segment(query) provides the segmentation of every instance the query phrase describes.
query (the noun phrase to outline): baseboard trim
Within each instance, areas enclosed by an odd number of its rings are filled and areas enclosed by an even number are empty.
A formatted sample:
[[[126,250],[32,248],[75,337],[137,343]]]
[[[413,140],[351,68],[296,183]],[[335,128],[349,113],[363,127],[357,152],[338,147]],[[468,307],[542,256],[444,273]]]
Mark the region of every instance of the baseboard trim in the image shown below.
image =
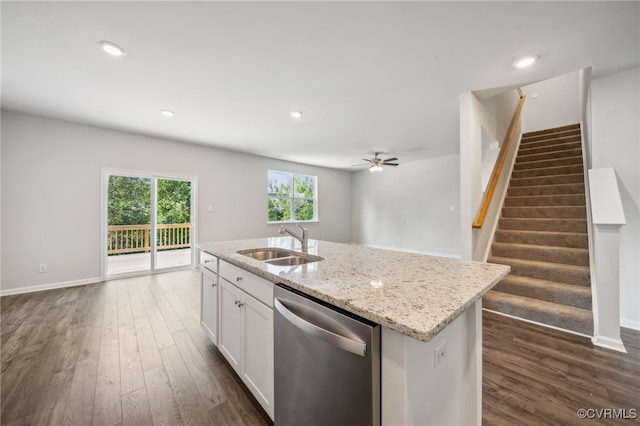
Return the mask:
[[[581,333],[574,331],[561,328],[550,325],[537,322],[508,314],[500,312],[485,308],[482,309],[486,311],[521,321],[540,326],[564,332],[591,339],[593,338],[593,336]]]
[[[84,279],[53,283],[31,286],[14,288],[12,289],[0,290],[0,296],[4,296],[27,293],[56,289],[68,287],[72,287],[90,284],[98,283],[102,281],[100,277],[93,277]]]
[[[608,349],[624,353],[628,353],[627,352],[621,339],[616,339],[603,336],[592,336],[592,343],[596,346],[602,347]]]
[[[620,326],[622,327],[640,331],[640,321],[636,321],[625,319],[621,319],[620,322]]]

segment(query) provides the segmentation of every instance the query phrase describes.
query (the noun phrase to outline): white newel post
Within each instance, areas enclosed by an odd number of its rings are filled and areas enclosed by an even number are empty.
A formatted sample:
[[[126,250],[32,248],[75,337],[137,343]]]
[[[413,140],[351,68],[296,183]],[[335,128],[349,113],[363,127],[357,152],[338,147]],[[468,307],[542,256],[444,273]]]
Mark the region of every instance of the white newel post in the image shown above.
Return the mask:
[[[588,170],[592,218],[594,226],[593,234],[594,252],[594,268],[595,276],[592,284],[593,288],[594,318],[594,335],[592,340],[595,345],[619,351],[626,352],[620,336],[619,243],[619,230],[626,222],[617,183],[615,172],[613,168],[602,168]]]

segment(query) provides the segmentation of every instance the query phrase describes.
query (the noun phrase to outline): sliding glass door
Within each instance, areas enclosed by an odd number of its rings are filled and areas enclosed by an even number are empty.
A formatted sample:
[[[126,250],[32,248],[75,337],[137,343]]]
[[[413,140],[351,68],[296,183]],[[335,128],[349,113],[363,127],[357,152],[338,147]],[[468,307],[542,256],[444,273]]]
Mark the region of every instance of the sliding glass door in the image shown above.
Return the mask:
[[[105,237],[103,245],[103,277],[143,274],[162,270],[192,267],[194,258],[193,223],[194,201],[192,194],[196,182],[195,178],[169,176],[120,170],[103,169],[103,233]]]

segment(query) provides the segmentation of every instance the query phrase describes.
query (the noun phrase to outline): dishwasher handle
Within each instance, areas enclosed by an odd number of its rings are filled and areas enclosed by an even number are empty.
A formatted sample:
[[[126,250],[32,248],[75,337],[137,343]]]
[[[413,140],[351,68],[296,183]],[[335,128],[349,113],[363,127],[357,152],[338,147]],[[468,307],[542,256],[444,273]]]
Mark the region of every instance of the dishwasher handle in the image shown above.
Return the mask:
[[[335,333],[318,326],[298,316],[288,309],[284,303],[279,298],[274,298],[274,305],[281,315],[291,323],[304,332],[312,336],[320,339],[331,345],[352,353],[362,357],[366,357],[366,344]]]

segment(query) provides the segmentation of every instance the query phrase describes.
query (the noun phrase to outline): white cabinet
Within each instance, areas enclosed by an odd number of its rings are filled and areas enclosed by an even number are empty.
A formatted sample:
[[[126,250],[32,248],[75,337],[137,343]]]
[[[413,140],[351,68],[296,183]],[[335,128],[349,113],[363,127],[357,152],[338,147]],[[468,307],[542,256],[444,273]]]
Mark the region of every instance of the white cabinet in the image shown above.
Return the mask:
[[[220,322],[219,349],[234,369],[240,374],[241,366],[242,320],[242,308],[239,304],[242,297],[241,290],[224,279],[220,279]]]
[[[252,297],[248,295],[242,307],[244,324],[243,356],[244,366],[242,377],[247,386],[272,418],[274,413],[273,401],[274,397],[274,377],[273,310]]]
[[[201,314],[200,318],[201,324],[207,333],[211,341],[216,345],[218,344],[218,301],[219,297],[218,284],[218,259],[207,253],[201,251],[200,256],[201,284]]]
[[[267,413],[273,418],[274,412],[273,401],[274,395],[273,332],[273,309],[265,301],[272,303],[273,284],[263,279],[225,262],[220,261],[220,322],[219,349]]]
[[[216,345],[218,344],[218,276],[203,268],[201,282],[202,287],[201,300],[201,324],[209,336],[210,340]]]

